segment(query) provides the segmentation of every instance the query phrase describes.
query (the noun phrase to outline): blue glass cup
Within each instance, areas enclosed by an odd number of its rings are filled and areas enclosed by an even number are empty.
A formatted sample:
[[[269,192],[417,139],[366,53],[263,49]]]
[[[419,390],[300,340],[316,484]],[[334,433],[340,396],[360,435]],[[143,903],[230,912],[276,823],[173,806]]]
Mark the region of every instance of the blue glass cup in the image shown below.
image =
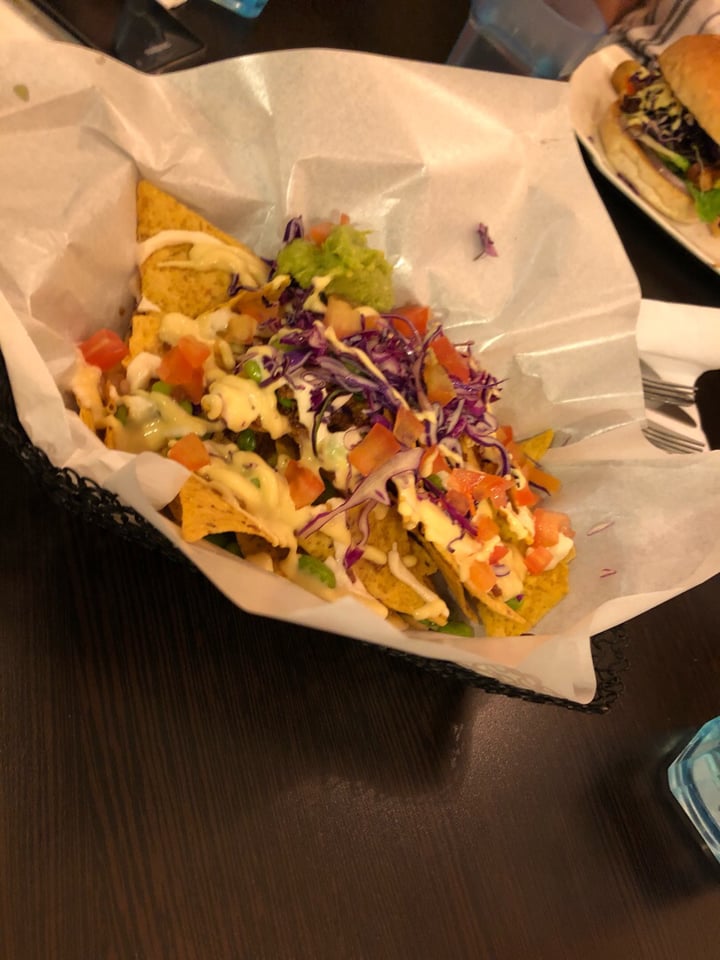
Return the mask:
[[[672,794],[699,834],[708,850],[720,862],[720,716],[708,722],[701,727],[668,768],[668,781]]]
[[[564,79],[592,52],[598,47],[607,33],[607,24],[594,0],[473,0],[468,20],[448,59],[448,64],[549,79]]]
[[[246,18],[255,18],[261,13],[269,0],[214,0],[212,1],[223,7]]]

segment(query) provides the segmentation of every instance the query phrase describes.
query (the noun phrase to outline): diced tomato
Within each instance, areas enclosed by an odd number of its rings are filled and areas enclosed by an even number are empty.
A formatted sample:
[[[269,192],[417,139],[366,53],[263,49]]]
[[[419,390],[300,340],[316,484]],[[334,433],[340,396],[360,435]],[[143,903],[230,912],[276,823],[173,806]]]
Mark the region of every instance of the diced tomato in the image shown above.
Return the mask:
[[[456,397],[456,392],[445,369],[437,360],[434,353],[429,353],[425,361],[423,373],[428,397],[430,401],[444,406]]]
[[[401,444],[410,447],[414,446],[417,440],[424,436],[425,430],[423,423],[411,410],[405,407],[400,407],[396,416],[393,432],[395,436]]]
[[[499,529],[497,524],[493,518],[483,514],[474,518],[474,522],[477,532],[477,539],[484,542],[499,534]]]
[[[448,481],[448,487],[470,495],[478,502],[484,499],[488,499],[496,506],[504,506],[507,502],[507,492],[511,481],[503,477],[478,471],[461,468],[455,468],[450,474]]]
[[[471,497],[467,494],[457,490],[447,490],[445,497],[446,501],[455,511],[464,516],[470,513],[474,508],[474,503]]]
[[[512,425],[500,425],[496,431],[496,438],[504,445],[512,441],[514,437]]]
[[[354,468],[358,470],[363,476],[367,476],[374,470],[381,466],[401,449],[401,445],[392,432],[380,423],[375,423],[368,433],[348,454],[348,460]]]
[[[320,245],[325,242],[329,235],[336,225],[331,221],[322,221],[309,228],[308,235],[309,239],[318,245]]]
[[[177,348],[193,369],[201,368],[205,361],[210,355],[212,347],[192,336],[182,336],[178,342]]]
[[[495,574],[489,564],[484,561],[475,560],[472,564],[469,571],[469,581],[471,586],[479,593],[487,593],[495,584],[497,579]]]
[[[452,470],[448,479],[448,489],[455,490],[474,497],[476,488],[480,485],[485,475],[482,472],[464,468],[457,468]]]
[[[511,485],[512,481],[507,478],[491,474],[481,474],[481,479],[475,491],[475,496],[477,500],[488,499],[493,506],[500,507],[507,505],[508,495],[508,489]]]
[[[277,302],[268,304],[259,292],[242,290],[233,301],[233,309],[240,314],[246,314],[250,316],[259,323],[265,322],[278,317],[279,307]]]
[[[325,488],[323,481],[317,473],[298,461],[290,460],[285,471],[285,478],[288,483],[290,494],[294,504],[299,509],[313,503]]]
[[[535,574],[540,573],[546,569],[552,560],[553,556],[550,550],[545,546],[532,546],[526,553],[524,559],[526,567],[531,574]]]
[[[344,299],[331,295],[328,300],[327,308],[323,318],[325,326],[332,328],[338,337],[343,339],[361,331],[363,327],[363,319],[361,313]]]
[[[210,464],[210,459],[202,440],[195,434],[188,434],[178,440],[168,451],[168,458],[180,463],[189,470],[194,471]]]
[[[128,353],[128,346],[114,331],[103,328],[94,333],[91,337],[81,343],[79,347],[87,363],[98,367],[104,371],[109,370],[121,361]]]
[[[555,494],[561,489],[561,481],[551,474],[543,470],[533,463],[529,463],[526,474],[528,481],[544,489],[550,494]]]
[[[471,374],[468,360],[458,350],[445,335],[439,335],[432,341],[430,348],[448,374],[455,377],[464,383],[468,382]]]
[[[625,92],[627,96],[632,96],[636,93],[638,89],[638,85],[633,76],[631,76],[626,80],[625,87]]]
[[[243,312],[238,314],[234,313],[229,320],[225,335],[228,340],[233,343],[248,344],[252,342],[255,335],[258,322],[256,318],[248,313]]]
[[[167,351],[163,356],[157,373],[158,378],[171,385],[181,387],[193,403],[199,403],[204,391],[204,381],[203,364],[210,354],[210,347],[191,336],[181,337],[176,346]]]
[[[423,453],[420,464],[419,473],[421,477],[427,477],[433,474],[437,474],[450,471],[450,467],[447,461],[437,446],[433,446],[427,448]]]
[[[392,313],[393,317],[392,324],[397,331],[408,338],[412,338],[416,331],[421,337],[426,334],[430,313],[429,307],[409,304],[399,307],[393,308]]]
[[[527,485],[520,488],[514,486],[510,488],[511,497],[515,506],[519,508],[523,506],[533,507],[539,500],[539,496]]]
[[[574,533],[570,526],[569,517],[564,513],[538,508],[534,511],[535,529],[534,545],[548,547],[557,544],[561,533],[566,536],[573,537]]]
[[[508,546],[504,544],[497,544],[491,553],[488,561],[491,566],[500,562],[505,556],[509,550]]]

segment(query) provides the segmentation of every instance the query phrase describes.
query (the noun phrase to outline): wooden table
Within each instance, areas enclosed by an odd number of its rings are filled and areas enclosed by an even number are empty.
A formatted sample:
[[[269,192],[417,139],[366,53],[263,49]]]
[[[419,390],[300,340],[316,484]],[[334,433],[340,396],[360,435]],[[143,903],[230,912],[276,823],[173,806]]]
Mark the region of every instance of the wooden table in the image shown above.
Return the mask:
[[[705,960],[717,956],[720,869],[701,849],[666,791],[666,765],[690,730],[720,711],[719,578],[630,622],[625,690],[605,715],[593,715],[496,696],[357,643],[243,615],[191,569],[99,529],[80,516],[58,509],[4,445],[0,447],[0,957],[10,960],[450,960]],[[718,305],[718,278],[680,249],[621,196],[595,178],[648,297]],[[376,50],[386,35],[374,22],[389,24],[386,51],[442,60],[465,14],[455,2],[442,30],[420,42],[392,4],[307,0],[308,16],[327,26],[321,42],[360,47],[366,27]],[[271,33],[292,25],[293,0],[271,0],[256,29]],[[428,2],[419,21],[430,32],[443,18]]]

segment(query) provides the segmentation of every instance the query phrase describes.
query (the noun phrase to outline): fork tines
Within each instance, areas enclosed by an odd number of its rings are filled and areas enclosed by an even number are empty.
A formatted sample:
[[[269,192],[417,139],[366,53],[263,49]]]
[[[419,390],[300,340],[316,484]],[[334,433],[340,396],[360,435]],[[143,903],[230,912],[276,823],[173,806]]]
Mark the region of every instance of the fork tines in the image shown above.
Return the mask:
[[[687,454],[702,452],[707,449],[705,444],[701,441],[676,432],[648,420],[642,431],[647,439],[656,446],[670,453]]]
[[[694,384],[688,385],[673,383],[642,377],[642,385],[645,396],[649,399],[680,406],[689,406],[695,404],[696,394],[696,388]]]

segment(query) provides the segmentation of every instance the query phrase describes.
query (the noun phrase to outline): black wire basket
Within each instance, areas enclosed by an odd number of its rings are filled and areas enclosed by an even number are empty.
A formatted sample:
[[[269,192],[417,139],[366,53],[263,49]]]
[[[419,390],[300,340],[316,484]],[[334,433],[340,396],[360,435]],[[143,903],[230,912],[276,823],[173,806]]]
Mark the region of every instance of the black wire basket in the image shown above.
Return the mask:
[[[159,551],[174,562],[190,563],[184,555],[180,552],[133,508],[125,505],[114,495],[92,480],[82,476],[72,469],[55,467],[44,452],[31,443],[18,419],[4,357],[0,354],[0,435],[22,461],[34,479],[47,493],[54,502],[129,540],[145,547]],[[589,704],[581,704],[551,695],[516,687],[502,679],[481,676],[452,663],[425,658],[385,647],[389,654],[408,660],[419,667],[468,684],[487,692],[538,703],[553,704],[567,709],[589,713],[605,713],[616,700],[623,689],[622,676],[627,668],[627,636],[623,628],[615,627],[591,638],[591,649],[597,680],[596,695]]]

